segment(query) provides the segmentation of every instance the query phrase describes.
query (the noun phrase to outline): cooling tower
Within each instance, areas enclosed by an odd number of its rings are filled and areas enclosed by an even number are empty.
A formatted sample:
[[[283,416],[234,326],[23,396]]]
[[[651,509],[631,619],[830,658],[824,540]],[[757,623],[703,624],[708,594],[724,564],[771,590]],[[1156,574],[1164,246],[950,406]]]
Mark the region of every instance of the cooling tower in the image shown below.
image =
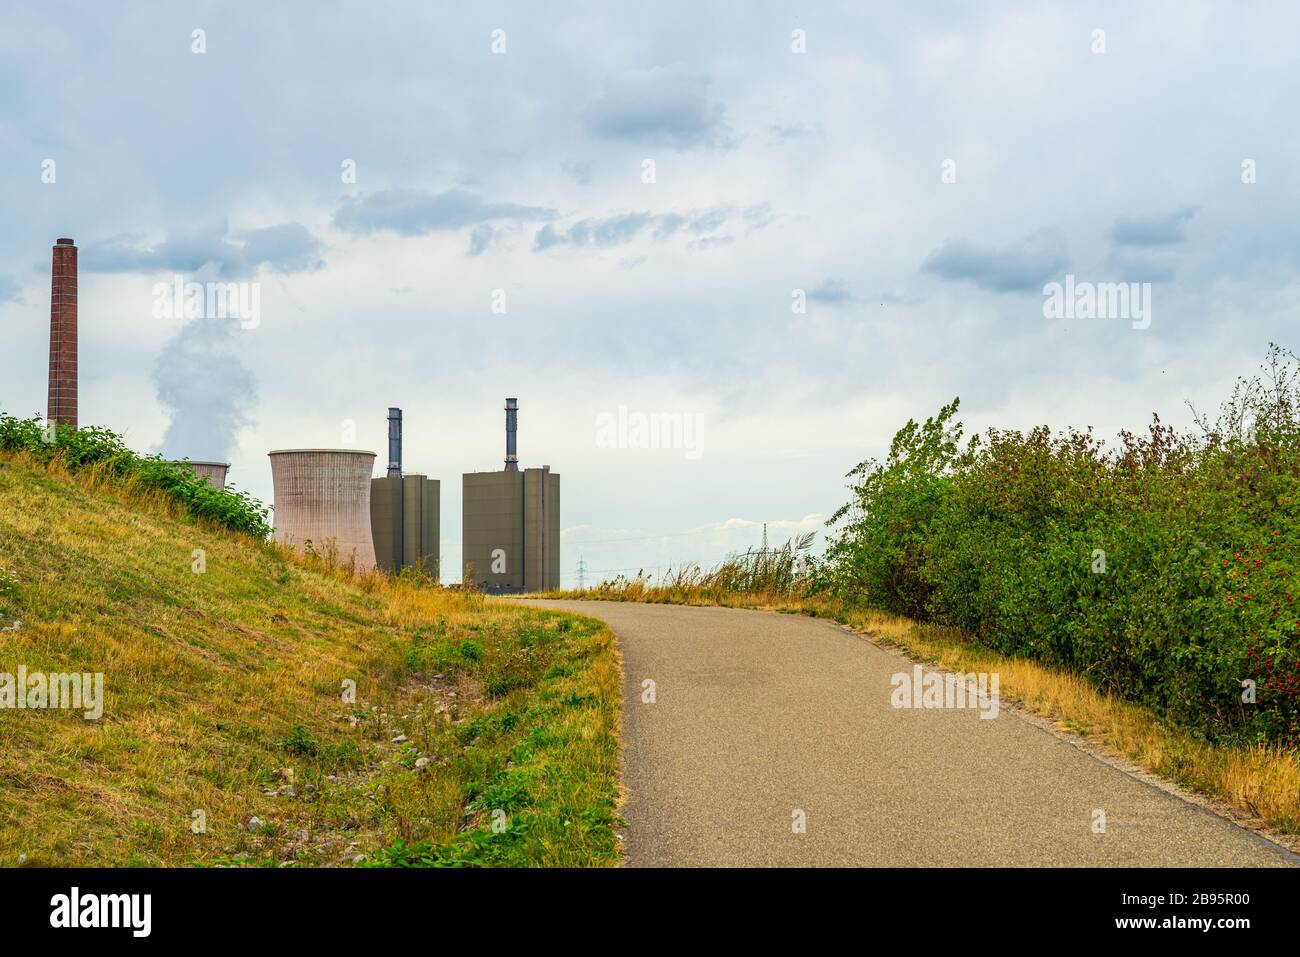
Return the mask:
[[[301,550],[310,549],[319,554],[334,554],[341,563],[352,562],[359,571],[375,567],[376,559],[371,530],[370,500],[371,478],[375,453],[355,450],[300,449],[270,451],[274,491],[274,540]]]
[[[207,481],[213,488],[220,489],[224,487],[230,463],[223,463],[208,461],[174,461],[172,464],[188,467],[202,480]]]
[[[53,248],[52,264],[50,338],[47,421],[78,428],[78,289],[77,248],[72,239],[61,237]]]

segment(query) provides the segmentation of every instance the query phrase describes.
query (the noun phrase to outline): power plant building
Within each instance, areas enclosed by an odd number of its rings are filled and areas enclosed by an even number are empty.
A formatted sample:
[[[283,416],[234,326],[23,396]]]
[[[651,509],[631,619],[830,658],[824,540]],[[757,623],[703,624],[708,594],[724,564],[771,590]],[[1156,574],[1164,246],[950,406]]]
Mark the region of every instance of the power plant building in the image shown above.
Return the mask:
[[[506,399],[507,455],[503,471],[464,473],[462,498],[463,580],[489,593],[517,593],[559,589],[560,577],[560,476],[547,466],[519,470],[516,449],[517,399]]]
[[[376,557],[371,531],[371,479],[375,452],[354,450],[296,449],[270,451],[274,491],[274,541],[302,550],[310,549],[318,554],[333,555],[343,564],[352,563],[359,572],[376,567]]]
[[[440,482],[419,474],[402,474],[402,411],[391,407],[388,415],[389,437],[389,462],[386,476],[371,480],[370,516],[376,561],[380,569],[395,575],[405,568],[421,571],[436,582],[439,576],[440,534]]]
[[[378,567],[389,574],[415,568],[435,581],[440,579],[440,482],[423,474],[402,473],[402,410],[389,409],[389,462],[386,476],[373,478],[375,453],[351,449],[285,449],[269,452],[274,492],[274,542],[331,557],[362,572]],[[502,471],[464,473],[462,491],[462,581],[491,593],[522,593],[560,588],[560,476],[547,467],[520,469],[516,446],[518,401],[506,399],[506,461]],[[72,239],[59,238],[52,250],[48,420],[76,429],[78,422],[78,249]],[[178,461],[215,489],[224,488],[230,463],[210,461]]]

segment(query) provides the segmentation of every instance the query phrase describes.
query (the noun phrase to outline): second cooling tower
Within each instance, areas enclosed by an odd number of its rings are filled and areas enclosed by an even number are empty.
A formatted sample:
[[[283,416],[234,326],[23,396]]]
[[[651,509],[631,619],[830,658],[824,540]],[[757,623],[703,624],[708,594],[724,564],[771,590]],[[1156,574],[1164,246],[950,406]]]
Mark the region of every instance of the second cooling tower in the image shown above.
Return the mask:
[[[224,488],[230,464],[226,463],[209,461],[175,460],[171,463],[187,468],[212,487],[218,489]]]
[[[298,549],[334,556],[342,563],[353,563],[359,571],[375,567],[375,553],[371,532],[370,497],[374,453],[354,450],[301,449],[270,451],[274,490],[274,540]]]

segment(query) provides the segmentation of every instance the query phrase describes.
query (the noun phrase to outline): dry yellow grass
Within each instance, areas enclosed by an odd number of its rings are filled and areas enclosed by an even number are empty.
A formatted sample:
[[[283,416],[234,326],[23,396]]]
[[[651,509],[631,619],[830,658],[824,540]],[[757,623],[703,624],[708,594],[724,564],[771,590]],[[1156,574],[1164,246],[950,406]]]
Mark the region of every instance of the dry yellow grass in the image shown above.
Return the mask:
[[[0,672],[103,672],[105,712],[98,722],[61,710],[0,710],[0,864],[88,864],[345,863],[358,856],[396,863],[608,864],[617,860],[613,831],[618,769],[619,667],[613,637],[600,623],[374,575],[356,578],[339,568],[194,520],[166,498],[90,470],[73,475],[17,456],[0,456],[0,568],[12,583],[0,589],[0,620],[21,619],[21,628],[0,633]],[[494,809],[510,823],[500,835],[489,828]],[[345,680],[356,683],[356,703],[342,701]],[[194,811],[203,812],[205,833],[193,831]],[[193,571],[199,549],[206,569]]]

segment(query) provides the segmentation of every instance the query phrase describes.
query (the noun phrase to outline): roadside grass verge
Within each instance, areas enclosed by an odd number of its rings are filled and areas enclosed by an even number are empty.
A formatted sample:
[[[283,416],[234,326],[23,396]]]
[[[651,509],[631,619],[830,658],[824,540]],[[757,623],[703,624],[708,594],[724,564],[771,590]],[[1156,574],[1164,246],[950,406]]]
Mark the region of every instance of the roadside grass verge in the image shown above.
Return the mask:
[[[165,489],[93,464],[69,471],[61,462],[19,453],[0,453],[0,629],[0,673],[104,673],[104,712],[98,721],[69,710],[0,710],[0,866],[255,866],[414,865],[598,866],[616,864],[621,670],[612,633],[597,621],[371,573],[358,576],[320,556],[303,556],[201,517]]]

